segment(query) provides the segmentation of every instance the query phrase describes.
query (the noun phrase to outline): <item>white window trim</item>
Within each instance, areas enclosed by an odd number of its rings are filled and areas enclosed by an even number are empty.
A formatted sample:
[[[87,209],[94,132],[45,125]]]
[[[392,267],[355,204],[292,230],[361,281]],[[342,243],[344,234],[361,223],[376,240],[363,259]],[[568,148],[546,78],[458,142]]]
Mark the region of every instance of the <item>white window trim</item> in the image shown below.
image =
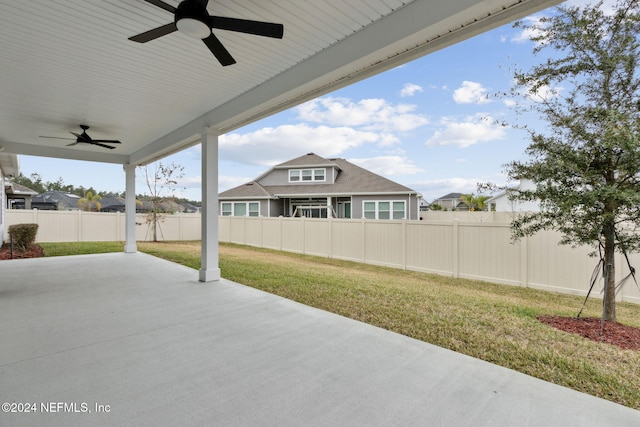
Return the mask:
[[[379,202],[385,203],[389,203],[390,207],[389,214],[390,216],[388,220],[405,220],[407,217],[407,200],[363,200],[362,205],[362,218],[365,219],[365,203],[375,203],[375,220],[379,220]],[[403,203],[404,208],[403,211],[403,218],[399,219],[392,218],[394,212],[393,205],[395,203]]]
[[[304,169],[288,169],[288,182],[292,183],[296,183],[321,182],[326,182],[327,177],[327,173],[325,168],[308,168]],[[311,180],[302,180],[303,171],[310,171],[311,175]],[[316,179],[316,171],[323,171],[323,179]],[[291,180],[292,172],[297,172],[298,180]]]
[[[248,217],[250,212],[249,207],[250,209],[250,204],[254,204],[254,203],[258,205],[258,217],[261,216],[261,203],[258,201],[236,202],[226,201],[222,201],[224,202],[220,202],[220,216],[235,216],[235,204],[245,204],[245,209],[246,215],[243,215]],[[223,205],[230,204],[231,207],[230,215],[223,215]]]

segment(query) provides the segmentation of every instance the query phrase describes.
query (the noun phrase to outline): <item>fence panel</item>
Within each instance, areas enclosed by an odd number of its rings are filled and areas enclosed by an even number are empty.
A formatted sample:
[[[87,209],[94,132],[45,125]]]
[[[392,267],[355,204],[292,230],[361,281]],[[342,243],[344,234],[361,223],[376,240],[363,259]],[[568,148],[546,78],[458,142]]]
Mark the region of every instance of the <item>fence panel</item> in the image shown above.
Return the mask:
[[[364,221],[343,219],[333,219],[331,233],[331,253],[334,258],[356,261],[365,261],[364,246]]]
[[[458,251],[459,263],[459,277],[495,281],[506,284],[520,285],[520,245],[510,243],[510,229],[507,224],[491,223],[484,222],[482,223],[463,223],[459,225]]]
[[[413,222],[407,223],[406,228],[407,249],[406,250],[406,268],[411,270],[429,272],[449,275],[453,275],[453,251],[454,247],[453,242],[453,228],[450,223],[430,221],[423,221],[418,223]]]

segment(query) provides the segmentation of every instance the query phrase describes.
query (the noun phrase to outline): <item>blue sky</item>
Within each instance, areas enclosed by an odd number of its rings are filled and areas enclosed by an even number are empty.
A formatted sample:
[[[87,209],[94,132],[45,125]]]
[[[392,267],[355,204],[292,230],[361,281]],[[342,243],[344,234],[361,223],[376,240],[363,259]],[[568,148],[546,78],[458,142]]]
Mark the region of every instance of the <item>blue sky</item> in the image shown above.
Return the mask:
[[[514,67],[526,69],[541,60],[531,55],[533,45],[522,32],[509,24],[281,113],[220,137],[220,191],[245,183],[260,175],[274,165],[310,152],[326,157],[341,157],[420,192],[427,203],[449,192],[474,193],[478,182],[506,183],[502,165],[513,160],[522,160],[528,142],[526,134],[520,130],[497,125],[496,121],[515,122],[513,99],[498,99],[493,94],[510,89]],[[37,171],[45,181],[56,181],[60,176],[66,184],[95,188],[100,191],[123,192],[126,186],[122,166],[24,156],[20,156],[20,170],[26,177]],[[176,195],[193,200],[201,200],[200,175],[200,148],[196,146],[161,160],[185,166],[185,176],[180,184]],[[146,191],[144,180],[138,177],[136,192],[143,195]],[[526,19],[536,19],[547,10]]]

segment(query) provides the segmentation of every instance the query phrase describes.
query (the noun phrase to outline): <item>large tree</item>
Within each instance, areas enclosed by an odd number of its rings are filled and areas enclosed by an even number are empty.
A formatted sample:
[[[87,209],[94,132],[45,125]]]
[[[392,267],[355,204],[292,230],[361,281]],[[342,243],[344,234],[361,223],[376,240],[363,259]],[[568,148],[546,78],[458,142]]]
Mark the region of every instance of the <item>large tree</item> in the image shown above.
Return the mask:
[[[553,229],[562,232],[561,244],[589,245],[595,248],[594,253],[602,252],[604,285],[603,320],[616,320],[614,253],[637,251],[640,247],[640,235],[635,231],[640,225],[640,84],[638,65],[640,57],[640,0],[619,0],[613,10],[607,10],[602,3],[577,7],[561,6],[551,15],[533,23],[519,23],[515,25],[528,31],[535,45],[534,54],[547,53],[546,58],[527,71],[516,71],[512,92],[521,96],[526,106],[545,121],[546,125],[537,130],[523,125],[532,140],[526,151],[528,160],[510,162],[505,168],[511,179],[529,179],[537,184],[535,190],[516,190],[511,193],[513,199],[523,201],[540,200],[542,211],[521,216],[512,223],[515,237],[531,235],[542,229]]]

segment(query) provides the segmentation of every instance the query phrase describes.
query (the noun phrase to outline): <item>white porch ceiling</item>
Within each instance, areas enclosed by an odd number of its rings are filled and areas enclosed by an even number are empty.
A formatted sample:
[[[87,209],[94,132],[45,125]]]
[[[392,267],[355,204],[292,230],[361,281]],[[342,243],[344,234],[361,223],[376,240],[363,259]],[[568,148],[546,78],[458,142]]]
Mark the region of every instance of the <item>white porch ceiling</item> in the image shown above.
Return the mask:
[[[284,24],[284,38],[280,40],[219,30],[213,30],[238,63],[223,68],[204,45],[177,32],[145,44],[130,42],[128,37],[173,21],[173,15],[142,0],[0,0],[0,147],[7,153],[44,156],[124,164],[142,164],[191,146],[199,141],[199,134],[206,126],[225,133],[328,92],[399,65],[469,37],[558,3],[558,0],[313,0],[210,0],[208,8],[210,14]],[[80,132],[79,124],[92,126],[88,133],[95,139],[119,139],[124,143],[113,150],[84,145],[65,147],[70,141],[40,138],[40,136],[73,137],[69,132]],[[165,0],[170,5],[177,6],[180,0]]]

